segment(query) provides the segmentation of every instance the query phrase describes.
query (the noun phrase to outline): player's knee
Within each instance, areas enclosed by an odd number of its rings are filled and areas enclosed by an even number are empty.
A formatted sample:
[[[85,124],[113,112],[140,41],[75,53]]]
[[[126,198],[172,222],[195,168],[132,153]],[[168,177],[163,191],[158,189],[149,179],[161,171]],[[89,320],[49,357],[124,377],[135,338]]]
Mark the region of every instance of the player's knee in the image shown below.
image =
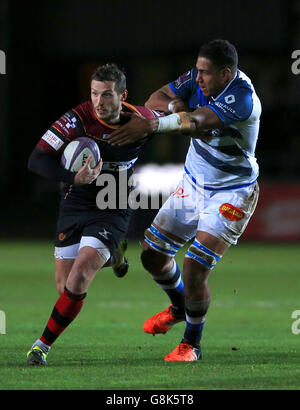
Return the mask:
[[[87,272],[92,271],[97,271],[104,265],[106,261],[104,257],[98,250],[92,247],[88,246],[83,246],[85,247],[80,248],[76,262],[75,260],[76,270],[79,272],[84,276]]]
[[[65,285],[65,281],[56,281],[56,286],[58,294],[61,296],[64,292]]]
[[[147,271],[151,270],[155,261],[155,257],[154,252],[150,249],[144,249],[141,254],[141,261],[143,266]]]
[[[186,312],[189,316],[194,317],[192,316],[204,317],[206,314],[209,308],[210,304],[210,298],[209,298],[202,300],[196,301],[188,299],[190,298],[185,297],[185,306]]]
[[[73,266],[74,260],[66,259],[56,259],[55,264],[55,279],[57,291],[58,291],[59,295],[63,294],[67,279]]]
[[[144,232],[145,237],[145,242],[153,249],[158,253],[165,255],[171,258],[175,256],[177,252],[183,245],[183,243],[180,243],[169,237],[161,232],[155,227],[152,225]]]
[[[100,258],[97,250],[92,248],[86,247],[80,248],[80,250],[68,278],[66,285],[69,290],[75,293],[81,293],[82,289],[86,289],[98,270],[102,267],[105,261]]]
[[[72,292],[76,294],[78,294],[86,291],[89,285],[95,274],[95,271],[90,271],[84,263],[79,263],[76,265],[75,263],[71,271],[66,283],[66,287]]]
[[[163,271],[163,270],[168,268],[172,259],[173,259],[177,252],[183,244],[179,243],[162,233],[151,224],[150,228],[145,231],[145,243],[147,247],[143,251],[141,257],[142,263],[145,269],[151,272]]]
[[[74,280],[79,283],[80,282],[85,282],[91,274],[91,272],[94,272],[98,270],[98,265],[95,263],[91,261],[87,261],[81,260],[75,265],[74,263],[74,268],[73,268],[71,273]]]
[[[170,258],[165,255],[161,254],[154,250],[150,248],[147,248],[142,251],[141,257],[141,261],[144,268],[149,272],[155,272],[163,270],[165,266],[169,263]]]

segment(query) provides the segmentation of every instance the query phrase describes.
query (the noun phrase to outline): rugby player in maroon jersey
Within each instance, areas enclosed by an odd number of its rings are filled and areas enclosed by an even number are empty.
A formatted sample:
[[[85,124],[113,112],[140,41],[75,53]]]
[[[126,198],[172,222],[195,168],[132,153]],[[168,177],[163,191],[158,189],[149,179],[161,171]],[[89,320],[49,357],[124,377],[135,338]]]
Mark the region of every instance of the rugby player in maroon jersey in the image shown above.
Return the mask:
[[[105,64],[96,70],[91,79],[91,99],[70,110],[56,121],[52,125],[38,142],[29,159],[28,167],[32,171],[44,177],[63,182],[55,244],[55,279],[60,296],[55,305],[42,335],[32,346],[27,355],[29,365],[47,365],[46,357],[53,343],[62,332],[75,318],[81,310],[89,286],[98,271],[105,266],[111,266],[117,276],[122,277],[128,271],[128,263],[124,255],[127,243],[126,236],[132,212],[131,208],[99,209],[95,199],[100,189],[96,184],[96,180],[100,173],[109,173],[116,179],[116,196],[119,191],[118,183],[125,180],[120,175],[126,173],[126,194],[127,192],[127,182],[133,171],[133,166],[148,137],[141,141],[122,147],[114,147],[107,143],[108,136],[129,119],[127,113],[134,113],[150,119],[161,114],[145,107],[132,105],[126,102],[127,94],[125,74],[114,64]],[[64,169],[60,164],[61,154],[68,143],[78,137],[90,137],[98,144],[102,158],[93,170],[89,165],[92,157],[90,156],[82,168],[76,173]]]

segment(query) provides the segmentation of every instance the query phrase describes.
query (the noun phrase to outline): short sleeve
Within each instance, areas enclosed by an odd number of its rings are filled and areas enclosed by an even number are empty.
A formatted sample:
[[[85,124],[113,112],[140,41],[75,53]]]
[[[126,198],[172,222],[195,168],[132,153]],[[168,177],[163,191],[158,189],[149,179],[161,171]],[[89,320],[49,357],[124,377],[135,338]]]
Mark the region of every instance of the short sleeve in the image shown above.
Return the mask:
[[[207,106],[214,110],[224,124],[226,126],[227,126],[235,122],[243,121],[249,118],[251,114],[253,109],[253,105],[252,90],[247,87],[235,87],[222,94],[214,100],[212,99]]]
[[[195,73],[197,74],[194,68],[181,75],[174,81],[169,83],[169,86],[174,93],[184,101],[189,100],[193,92],[193,88],[195,83]]]

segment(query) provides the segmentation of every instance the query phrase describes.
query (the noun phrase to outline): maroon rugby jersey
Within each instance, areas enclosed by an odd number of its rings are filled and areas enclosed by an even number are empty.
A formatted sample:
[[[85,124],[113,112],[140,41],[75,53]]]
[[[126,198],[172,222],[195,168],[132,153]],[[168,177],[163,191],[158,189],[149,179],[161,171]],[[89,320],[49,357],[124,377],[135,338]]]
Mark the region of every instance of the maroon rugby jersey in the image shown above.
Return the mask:
[[[119,125],[110,125],[98,118],[93,108],[91,101],[86,101],[69,111],[53,123],[37,144],[37,148],[57,157],[58,162],[62,153],[67,144],[76,138],[85,136],[93,139],[98,144],[103,162],[103,167],[101,173],[112,173],[117,179],[120,169],[126,170],[128,179],[132,172],[132,167],[144,145],[147,139],[140,141],[136,143],[120,147],[111,145],[107,143],[107,137],[116,129],[128,121],[127,117],[121,115]],[[62,202],[60,206],[70,208],[96,208],[96,203],[95,198],[100,188],[96,186],[96,180],[92,184],[80,186],[71,186],[68,184],[64,184],[62,192]],[[136,112],[147,118],[154,118],[162,115],[162,113],[151,110],[143,106],[135,106],[126,102],[122,102],[122,111],[126,112]]]
[[[121,117],[120,124],[116,125],[110,125],[98,118],[90,101],[86,101],[75,108],[69,111],[51,125],[49,129],[40,140],[37,145],[38,148],[60,156],[67,144],[74,139],[78,137],[86,136],[95,140],[99,147],[103,161],[128,161],[135,158],[143,145],[145,141],[136,143],[123,147],[111,146],[106,141],[107,136],[123,124],[129,120]],[[135,112],[140,114],[147,118],[154,118],[162,114],[142,106],[135,106],[122,101],[123,111]]]

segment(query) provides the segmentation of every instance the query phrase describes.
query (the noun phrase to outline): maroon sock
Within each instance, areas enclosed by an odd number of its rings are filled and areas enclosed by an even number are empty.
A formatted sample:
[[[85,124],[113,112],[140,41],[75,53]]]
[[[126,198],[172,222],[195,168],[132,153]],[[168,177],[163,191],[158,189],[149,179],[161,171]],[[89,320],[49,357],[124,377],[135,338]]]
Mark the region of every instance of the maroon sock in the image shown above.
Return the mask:
[[[75,318],[79,313],[83,305],[86,293],[77,295],[73,294],[66,288],[64,292],[57,301],[54,307],[49,320],[40,339],[44,343],[51,346],[57,338],[65,329]]]

